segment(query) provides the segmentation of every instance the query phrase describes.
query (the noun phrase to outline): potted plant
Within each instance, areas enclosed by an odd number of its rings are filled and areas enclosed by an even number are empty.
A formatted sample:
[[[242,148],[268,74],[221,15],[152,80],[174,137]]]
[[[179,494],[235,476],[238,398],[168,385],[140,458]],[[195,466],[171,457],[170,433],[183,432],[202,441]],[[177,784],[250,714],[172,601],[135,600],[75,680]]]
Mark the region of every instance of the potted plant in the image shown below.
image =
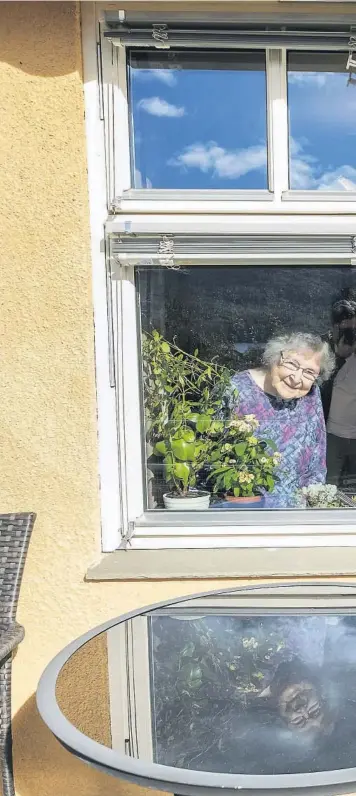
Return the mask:
[[[298,490],[297,497],[297,506],[309,509],[317,509],[344,508],[342,507],[356,508],[356,504],[353,498],[339,490],[336,485],[329,484],[315,483]]]
[[[222,430],[223,424],[215,418],[222,406],[232,374],[225,368],[201,359],[197,350],[191,355],[182,350],[175,342],[169,343],[156,330],[143,336],[143,372],[147,451],[152,466],[152,458],[162,462],[164,475],[168,488],[163,497],[164,505],[171,510],[201,510],[209,507],[210,491],[200,488],[200,476],[207,462],[212,438]]]
[[[222,424],[222,428],[210,442],[209,457],[210,472],[207,480],[213,484],[213,493],[220,496],[224,507],[236,509],[247,508],[261,508],[264,503],[264,493],[273,490],[277,478],[276,471],[281,461],[281,454],[277,452],[274,442],[268,439],[259,439],[254,435],[260,425],[254,415],[236,416]]]

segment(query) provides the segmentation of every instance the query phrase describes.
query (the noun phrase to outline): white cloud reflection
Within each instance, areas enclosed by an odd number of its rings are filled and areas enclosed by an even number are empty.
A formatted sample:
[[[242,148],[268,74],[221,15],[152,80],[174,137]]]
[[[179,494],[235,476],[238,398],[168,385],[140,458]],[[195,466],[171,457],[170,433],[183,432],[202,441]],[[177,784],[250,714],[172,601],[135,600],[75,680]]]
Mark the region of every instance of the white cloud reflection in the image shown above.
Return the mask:
[[[336,75],[332,72],[310,72],[288,71],[288,82],[291,84],[296,84],[302,86],[310,86],[323,87],[331,77],[332,79]]]
[[[168,69],[133,69],[132,72],[134,78],[143,82],[150,82],[156,80],[170,87],[175,86],[177,82],[177,78],[175,72],[178,70]]]
[[[307,141],[291,139],[290,144],[291,155],[290,160],[291,186],[293,190],[347,191],[356,191],[356,168],[348,164],[345,164],[336,168],[329,168],[323,171],[322,166],[318,158],[310,154],[306,151]]]
[[[193,169],[226,179],[237,179],[253,171],[265,169],[267,160],[266,147],[261,144],[237,150],[229,150],[214,142],[192,144],[186,147],[177,155],[168,161],[168,165],[186,170]],[[324,170],[318,158],[307,152],[308,143],[305,139],[297,140],[291,139],[290,144],[291,155],[290,160],[291,184],[293,190],[348,191],[356,191],[356,169],[347,163],[336,168],[330,167]]]
[[[176,106],[157,96],[153,97],[142,98],[137,104],[137,107],[154,116],[177,118],[185,115],[185,108]]]
[[[237,150],[232,150],[226,149],[220,146],[215,142],[209,142],[207,143],[197,143],[187,146],[183,151],[173,158],[168,161],[168,165],[179,167],[184,169],[195,168],[204,173],[210,172],[214,175],[228,179],[236,179],[252,171],[266,168],[267,160],[266,145],[259,145]]]

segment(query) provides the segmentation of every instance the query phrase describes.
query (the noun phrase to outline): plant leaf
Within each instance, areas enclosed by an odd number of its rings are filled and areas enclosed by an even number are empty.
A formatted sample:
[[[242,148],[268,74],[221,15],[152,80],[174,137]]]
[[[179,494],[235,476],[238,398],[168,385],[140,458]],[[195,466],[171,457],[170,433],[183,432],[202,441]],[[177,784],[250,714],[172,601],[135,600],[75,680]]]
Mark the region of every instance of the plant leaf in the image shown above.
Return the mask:
[[[186,463],[180,462],[175,462],[173,469],[174,476],[183,483],[184,487],[188,487],[190,471],[189,467]]]
[[[166,443],[162,440],[156,443],[154,447],[154,453],[165,456],[167,452],[167,448]]]
[[[277,446],[275,442],[273,440],[269,439],[264,439],[263,441],[270,447],[272,451],[277,451]]]
[[[199,433],[203,433],[209,430],[209,429],[211,425],[211,417],[208,415],[200,415],[197,420],[196,425],[197,430]]]

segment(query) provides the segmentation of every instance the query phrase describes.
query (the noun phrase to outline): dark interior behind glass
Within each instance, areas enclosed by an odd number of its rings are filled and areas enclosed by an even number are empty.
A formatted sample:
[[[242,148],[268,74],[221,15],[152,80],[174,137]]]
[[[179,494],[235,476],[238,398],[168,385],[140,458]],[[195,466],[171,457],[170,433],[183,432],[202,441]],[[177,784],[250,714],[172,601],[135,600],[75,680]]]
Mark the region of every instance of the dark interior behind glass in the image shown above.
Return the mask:
[[[186,266],[176,269],[161,267],[138,267],[136,275],[142,334],[156,330],[170,343],[174,343],[189,355],[197,352],[203,360],[226,366],[234,373],[260,367],[264,345],[274,336],[296,332],[311,333],[319,336],[333,347],[335,343],[335,328],[332,323],[331,308],[337,301],[356,296],[356,274],[350,266],[332,267],[306,264],[304,265],[286,265],[256,266],[247,265],[221,266]],[[162,463],[151,459],[151,485],[164,484]],[[339,329],[338,335],[354,348],[356,343],[353,321],[346,321],[347,328]],[[349,468],[344,477],[345,492],[356,493],[356,471]],[[154,503],[148,497],[148,508],[162,508],[162,499],[159,489]],[[322,389],[323,402],[328,400],[329,381]],[[221,506],[211,501],[211,507]]]

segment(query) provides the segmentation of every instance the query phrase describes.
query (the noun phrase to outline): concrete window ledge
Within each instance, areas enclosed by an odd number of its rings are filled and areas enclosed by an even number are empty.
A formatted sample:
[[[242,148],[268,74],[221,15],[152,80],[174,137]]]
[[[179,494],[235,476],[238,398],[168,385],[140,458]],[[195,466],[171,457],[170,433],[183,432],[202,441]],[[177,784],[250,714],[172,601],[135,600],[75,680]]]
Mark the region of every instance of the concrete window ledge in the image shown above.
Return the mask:
[[[112,553],[103,554],[99,561],[91,565],[86,574],[86,581],[133,580],[169,580],[260,577],[313,576],[356,576],[356,547],[305,547],[303,548],[248,548],[226,549],[197,549],[119,550]]]

